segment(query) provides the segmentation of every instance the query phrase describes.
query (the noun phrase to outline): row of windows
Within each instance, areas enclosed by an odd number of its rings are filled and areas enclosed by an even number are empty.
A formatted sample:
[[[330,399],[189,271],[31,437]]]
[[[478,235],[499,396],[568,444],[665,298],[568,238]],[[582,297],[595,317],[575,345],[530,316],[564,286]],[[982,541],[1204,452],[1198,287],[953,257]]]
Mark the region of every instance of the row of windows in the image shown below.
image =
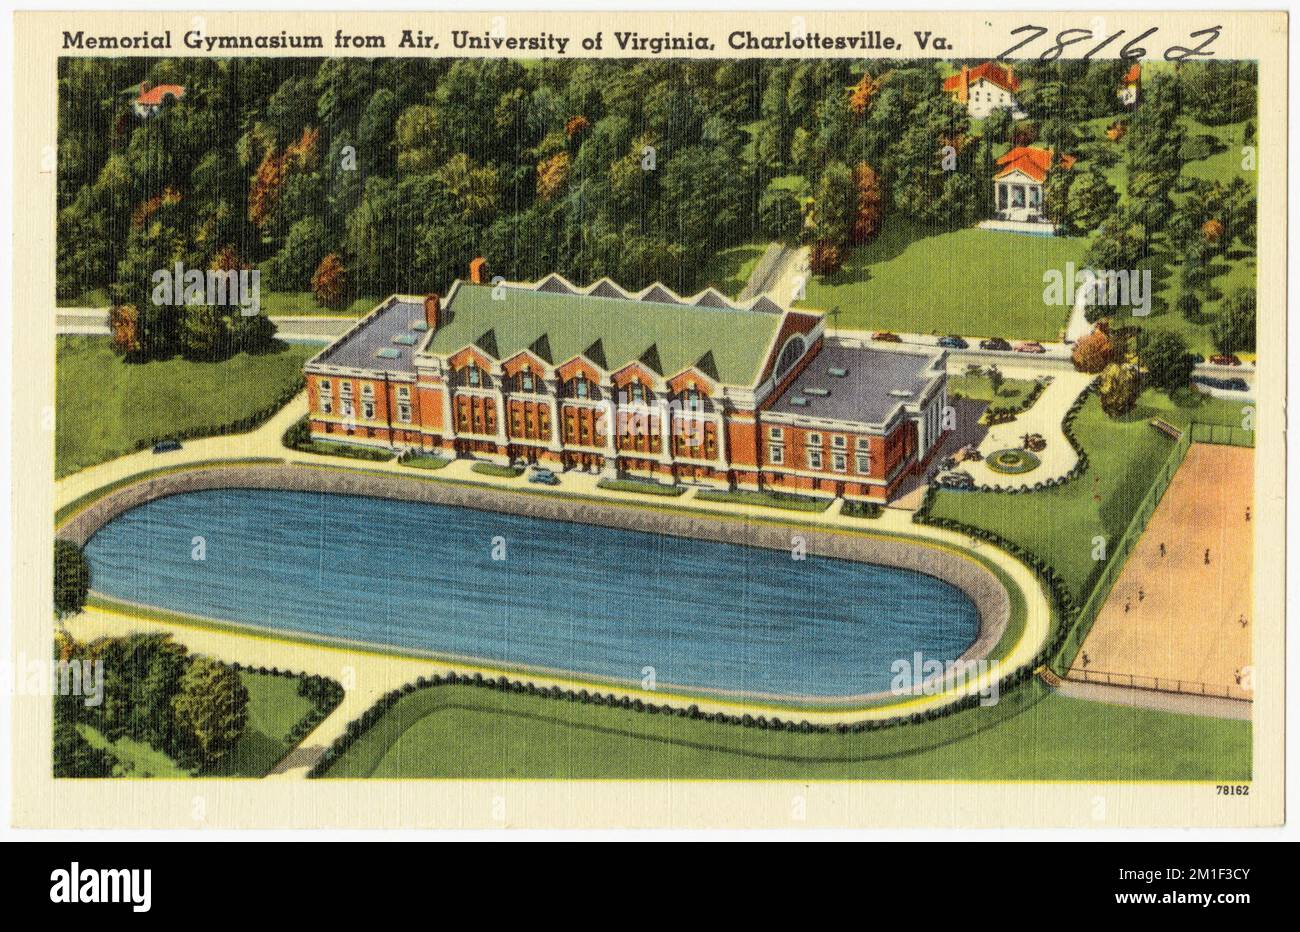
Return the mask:
[[[413,419],[410,391],[409,386],[397,386],[397,420],[402,423],[411,423]],[[353,382],[345,380],[339,383],[340,414],[344,417],[355,417],[355,408]],[[374,419],[376,412],[374,385],[365,382],[361,387],[362,417],[366,419]],[[320,379],[319,384],[319,406],[322,413],[329,414],[333,413],[332,381],[328,379]]]
[[[809,448],[806,452],[806,465],[809,470],[820,471],[824,469],[826,461],[822,450],[818,448]],[[866,475],[871,474],[871,458],[869,453],[859,452],[854,455],[855,473]],[[848,471],[848,453],[833,451],[830,455],[831,468],[835,472],[844,473]],[[786,463],[784,446],[770,446],[769,451],[769,464],[782,467]]]
[[[808,432],[805,436],[807,469],[821,471],[825,466],[824,437],[820,432]],[[833,471],[843,473],[848,472],[848,438],[843,435],[830,435],[830,463]],[[770,465],[786,465],[784,428],[779,427],[768,427],[768,454]],[[855,471],[860,474],[871,474],[870,438],[857,437],[854,444],[854,461]]]

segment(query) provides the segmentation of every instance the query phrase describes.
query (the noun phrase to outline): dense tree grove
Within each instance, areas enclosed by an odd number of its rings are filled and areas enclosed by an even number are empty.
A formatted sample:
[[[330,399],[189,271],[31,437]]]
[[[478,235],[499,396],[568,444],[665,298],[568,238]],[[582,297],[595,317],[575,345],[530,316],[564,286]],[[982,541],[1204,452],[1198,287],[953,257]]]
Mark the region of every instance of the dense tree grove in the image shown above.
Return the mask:
[[[109,742],[128,737],[165,753],[181,766],[193,770],[212,767],[236,744],[247,723],[248,692],[235,670],[206,657],[193,655],[166,635],[140,634],[81,643],[62,636],[58,641],[56,659],[89,671],[102,664],[102,702],[89,704],[78,692],[56,693],[54,701],[55,749],[55,774],[59,776],[106,776],[116,772],[107,756],[88,744],[81,732],[88,727]]]
[[[810,226],[842,247],[874,235],[889,202],[949,227],[976,217],[984,184],[940,164],[945,150],[971,168],[969,120],[944,94],[935,63],[824,61],[576,61],[68,59],[60,63],[59,292],[64,299],[107,288],[115,302],[132,307],[133,353],[147,357],[179,351],[208,355],[222,325],[186,308],[157,308],[149,299],[150,274],[180,261],[190,268],[256,267],[266,291],[317,292],[334,307],[354,297],[445,288],[477,254],[508,278],[532,279],[556,270],[581,283],[606,274],[633,288],[659,279],[687,293],[706,284],[711,256],[729,246],[760,239],[808,240]],[[132,113],[131,103],[145,81],[182,85],[186,93],[147,118]],[[771,184],[784,175],[809,179],[804,195]]]
[[[1055,173],[1047,207],[1068,233],[1097,234],[1089,260],[1098,267],[1127,268],[1152,251],[1155,237],[1200,241],[1208,253],[1253,239],[1254,200],[1248,189],[1207,186],[1177,211],[1171,201],[1185,144],[1180,115],[1213,126],[1253,115],[1255,76],[1251,63],[1201,63],[1144,82],[1142,107],[1125,115],[1114,94],[1127,63],[1114,61],[1017,62],[1028,121],[997,114],[975,129],[964,108],[942,91],[943,63],[893,60],[689,60],[189,59],[69,58],[59,62],[58,290],[66,301],[102,288],[111,295],[118,349],[141,360],[180,353],[202,360],[265,346],[274,333],[237,315],[151,302],[151,275],[180,261],[189,269],[259,269],[264,292],[311,292],[329,308],[388,293],[445,289],[480,254],[494,273],[529,281],[556,270],[581,284],[607,275],[634,289],[658,279],[687,294],[710,282],[718,252],[743,243],[776,240],[813,246],[814,265],[828,274],[895,215],[937,232],[967,226],[990,213],[995,154],[1012,144],[1086,153],[1084,167]],[[143,83],[181,85],[186,91],[149,116],[131,108]],[[1109,115],[1126,124],[1121,148],[1084,140],[1079,126]],[[1126,208],[1099,169],[1122,157],[1128,166]]]

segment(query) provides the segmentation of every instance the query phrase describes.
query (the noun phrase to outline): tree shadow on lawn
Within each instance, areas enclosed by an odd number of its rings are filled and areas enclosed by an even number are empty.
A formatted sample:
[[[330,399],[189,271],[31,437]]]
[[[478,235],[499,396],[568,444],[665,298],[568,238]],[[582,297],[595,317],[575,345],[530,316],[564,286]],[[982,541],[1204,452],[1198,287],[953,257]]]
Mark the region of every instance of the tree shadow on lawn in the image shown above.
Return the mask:
[[[213,766],[202,771],[198,776],[211,777],[263,777],[287,754],[288,749],[284,742],[275,739],[252,727],[248,727],[241,735],[236,745]]]
[[[911,222],[886,223],[877,238],[863,246],[854,247],[840,269],[829,275],[819,277],[824,285],[845,285],[870,282],[871,278],[870,266],[888,262],[900,256],[912,245],[921,240],[951,232],[942,228],[930,229]]]

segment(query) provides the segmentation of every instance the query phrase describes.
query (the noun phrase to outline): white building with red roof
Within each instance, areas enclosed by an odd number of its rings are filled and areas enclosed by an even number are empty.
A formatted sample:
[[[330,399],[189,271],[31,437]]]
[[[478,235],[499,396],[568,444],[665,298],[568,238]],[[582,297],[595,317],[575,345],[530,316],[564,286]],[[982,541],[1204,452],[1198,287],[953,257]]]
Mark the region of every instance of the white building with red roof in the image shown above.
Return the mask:
[[[1017,145],[998,159],[994,179],[998,219],[1020,222],[1044,222],[1043,209],[1044,185],[1053,166],[1053,149]]]
[[[133,109],[137,116],[143,118],[149,118],[156,114],[167,101],[182,98],[186,92],[185,87],[174,84],[166,84],[152,85],[148,82],[141,82],[140,91],[133,103]]]
[[[963,65],[960,71],[948,77],[944,82],[943,89],[959,103],[965,105],[971,118],[985,118],[998,109],[1005,109],[1010,111],[1014,119],[1023,119],[1028,115],[1020,106],[1015,96],[1020,87],[1020,79],[1014,75],[1011,65],[1003,65],[989,61],[973,68]]]

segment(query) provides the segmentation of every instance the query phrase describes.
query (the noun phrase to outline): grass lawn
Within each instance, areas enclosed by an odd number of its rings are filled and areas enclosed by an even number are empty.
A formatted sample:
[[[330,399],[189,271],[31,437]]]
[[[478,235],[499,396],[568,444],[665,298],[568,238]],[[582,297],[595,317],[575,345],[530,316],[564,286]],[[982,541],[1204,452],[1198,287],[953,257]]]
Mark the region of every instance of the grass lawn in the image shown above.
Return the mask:
[[[212,771],[205,772],[203,776],[233,776],[256,777],[265,776],[298,742],[290,740],[289,734],[294,726],[307,717],[315,708],[311,700],[298,694],[299,679],[295,676],[277,676],[272,673],[257,673],[243,668],[238,674],[248,692],[248,722],[234,747]]]
[[[296,745],[288,737],[290,731],[314,710],[311,700],[298,694],[300,678],[241,670],[239,675],[249,694],[247,725],[237,744],[206,776],[231,776],[262,777]]]
[[[342,309],[325,308],[318,303],[311,292],[261,292],[261,311],[269,316],[361,316],[373,309],[380,303],[381,298],[361,297]]]
[[[1211,335],[1212,324],[1226,297],[1241,289],[1256,287],[1256,257],[1234,248],[1225,258],[1216,259],[1211,266],[1215,273],[1210,283],[1219,296],[1202,303],[1199,317],[1194,321],[1178,311],[1176,303],[1182,292],[1178,264],[1166,265],[1155,278],[1155,299],[1151,314],[1144,316],[1134,316],[1122,307],[1111,317],[1116,326],[1134,326],[1140,329],[1171,330],[1183,336],[1191,352],[1198,353],[1208,358],[1218,352]],[[1239,353],[1244,358],[1250,358],[1253,354]]]
[[[751,243],[725,249],[714,255],[709,263],[705,281],[724,295],[733,299],[743,290],[755,266],[767,248],[767,243]]]
[[[200,776],[262,777],[297,744],[289,738],[290,731],[314,710],[313,701],[298,694],[300,680],[296,677],[240,671],[239,675],[249,694],[247,725],[235,747],[223,757],[213,769],[203,772]],[[77,727],[89,743],[107,751],[121,763],[131,777],[187,778],[196,775],[179,765],[165,753],[127,736],[111,742],[93,727],[84,724]]]
[[[1151,417],[1159,416],[1184,430],[1192,422],[1243,428],[1247,409],[1255,406],[1234,400],[1219,399],[1189,388],[1177,391],[1170,396],[1158,391],[1147,391],[1142,397],[1141,402],[1144,407],[1152,412]]]
[[[113,351],[108,337],[62,336],[57,338],[56,375],[56,476],[60,477],[135,451],[146,440],[183,432],[218,433],[220,429],[270,405],[301,379],[302,364],[319,349],[308,345],[284,345],[276,352],[254,356],[243,354],[219,363],[195,363],[178,358],[141,364],[126,364]]]
[[[507,478],[515,478],[522,475],[523,470],[513,466],[506,466],[488,462],[476,462],[471,467],[472,471],[487,476]]]
[[[191,772],[181,767],[169,756],[146,743],[125,736],[114,741],[110,740],[94,727],[80,723],[77,728],[82,736],[91,746],[105,751],[121,765],[125,776],[136,778],[146,777],[187,778],[191,776]]]
[[[1064,485],[1030,494],[1012,495],[987,492],[938,491],[931,513],[994,531],[1048,561],[1062,574],[1069,589],[1081,602],[1104,563],[1093,558],[1095,536],[1115,542],[1132,519],[1133,511],[1152,484],[1155,469],[1164,463],[1175,442],[1149,425],[1152,416],[1170,417],[1172,407],[1162,392],[1146,391],[1132,413],[1114,421],[1102,411],[1095,394],[1090,396],[1074,421],[1075,434],[1089,456],[1089,467],[1082,476]]]
[[[984,375],[950,375],[948,379],[948,390],[950,397],[960,397],[979,401],[996,402],[998,406],[1005,407],[1021,405],[1036,383],[1032,380],[1014,379],[1006,378],[995,396],[990,379]]]
[[[832,502],[829,498],[778,492],[774,491],[726,490],[704,489],[696,493],[696,501],[724,502],[745,505],[754,505],[800,511],[820,512],[826,510]]]
[[[1236,782],[1250,779],[1250,725],[1246,722],[1184,716],[1060,698],[1034,680],[987,708],[970,709],[933,722],[858,734],[807,734],[767,731],[464,686],[428,688],[403,697],[329,769],[329,777],[430,778],[655,779],[1098,780],[1206,780]]]
[[[359,298],[344,308],[336,309],[322,307],[310,292],[281,292],[261,291],[260,298],[262,312],[271,316],[361,316],[374,308],[381,299],[368,297]],[[55,305],[60,308],[106,308],[112,303],[106,289],[95,289],[70,299],[59,299]]]
[[[887,221],[881,235],[871,243],[853,251],[839,273],[810,281],[804,306],[826,310],[839,309],[837,328],[1045,340],[1059,340],[1069,315],[1069,307],[1043,303],[1044,273],[1052,268],[1064,272],[1067,261],[1079,265],[1087,243],[1084,238],[1031,236],[971,229],[931,234],[926,229],[897,218]]]

